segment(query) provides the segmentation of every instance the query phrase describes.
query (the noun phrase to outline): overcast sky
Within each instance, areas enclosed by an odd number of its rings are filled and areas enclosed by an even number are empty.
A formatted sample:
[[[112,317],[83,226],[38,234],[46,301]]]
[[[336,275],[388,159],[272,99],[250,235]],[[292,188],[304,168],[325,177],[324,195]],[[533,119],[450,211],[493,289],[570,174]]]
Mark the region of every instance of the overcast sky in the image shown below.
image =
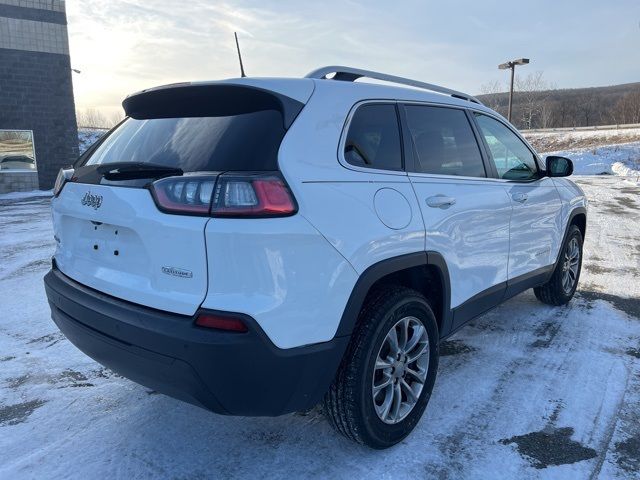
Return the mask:
[[[530,57],[531,64],[520,69],[523,73],[541,70],[548,81],[561,88],[608,85],[640,81],[640,0],[531,1],[526,2],[487,0],[393,1],[282,1],[254,0],[221,2],[202,0],[72,0],[67,2],[72,66],[83,72],[73,76],[77,107],[116,108],[127,94],[151,86],[179,81],[229,78],[240,75],[232,32],[238,30],[246,72],[250,76],[302,76],[318,66],[336,64],[372,69],[440,84],[473,94],[479,93],[482,85],[493,80],[506,80],[507,73],[497,70],[498,63],[515,58]]]

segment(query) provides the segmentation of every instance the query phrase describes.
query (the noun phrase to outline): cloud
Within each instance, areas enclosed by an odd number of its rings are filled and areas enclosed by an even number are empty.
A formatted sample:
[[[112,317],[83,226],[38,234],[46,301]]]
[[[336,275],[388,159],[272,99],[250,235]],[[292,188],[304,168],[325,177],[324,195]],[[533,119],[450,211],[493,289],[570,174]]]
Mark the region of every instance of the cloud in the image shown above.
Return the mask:
[[[328,0],[320,2],[236,0],[224,3],[201,0],[182,1],[174,0],[77,0],[67,3],[72,64],[83,72],[73,77],[78,107],[116,108],[127,94],[150,86],[181,81],[217,79],[238,76],[239,70],[232,31],[238,31],[246,71],[251,76],[301,76],[320,65],[345,64],[389,72],[476,93],[482,84],[493,79],[503,79],[496,65],[512,57],[529,56],[536,70],[545,70],[545,76],[562,87],[633,81],[633,68],[615,60],[633,54],[639,38],[640,5],[629,0],[603,5],[594,0],[585,0],[580,9],[552,0],[516,5],[498,0],[446,2],[407,0],[399,2],[377,1],[367,2]],[[613,45],[614,32],[627,40]],[[607,70],[593,68],[595,61],[607,65]]]

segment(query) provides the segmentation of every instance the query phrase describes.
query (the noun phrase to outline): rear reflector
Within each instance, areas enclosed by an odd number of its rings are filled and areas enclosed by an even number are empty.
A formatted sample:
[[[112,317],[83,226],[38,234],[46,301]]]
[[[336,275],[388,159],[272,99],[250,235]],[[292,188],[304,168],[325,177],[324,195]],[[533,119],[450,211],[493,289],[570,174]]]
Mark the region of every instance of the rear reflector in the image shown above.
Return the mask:
[[[202,327],[216,329],[243,333],[249,330],[242,320],[232,317],[228,317],[212,314],[202,314],[197,317],[195,324]]]

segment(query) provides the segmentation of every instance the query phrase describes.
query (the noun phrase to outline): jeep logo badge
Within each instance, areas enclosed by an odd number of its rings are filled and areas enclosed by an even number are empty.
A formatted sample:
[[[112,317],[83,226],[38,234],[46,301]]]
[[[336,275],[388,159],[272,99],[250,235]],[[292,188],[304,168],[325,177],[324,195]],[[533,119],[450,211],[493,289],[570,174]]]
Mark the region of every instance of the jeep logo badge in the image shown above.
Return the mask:
[[[92,207],[95,211],[101,206],[103,198],[101,195],[96,195],[89,193],[91,192],[86,192],[84,196],[82,197],[81,202],[82,205]]]

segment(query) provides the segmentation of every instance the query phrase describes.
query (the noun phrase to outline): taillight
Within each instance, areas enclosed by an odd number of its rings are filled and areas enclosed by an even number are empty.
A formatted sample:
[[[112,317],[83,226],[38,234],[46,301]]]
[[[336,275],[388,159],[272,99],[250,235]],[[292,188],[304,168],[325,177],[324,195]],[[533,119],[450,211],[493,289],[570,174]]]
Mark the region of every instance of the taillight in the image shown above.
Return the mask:
[[[184,175],[184,176],[164,178],[156,181],[152,184],[150,189],[157,205],[161,210],[168,213],[204,215],[209,215],[213,189],[215,184],[216,175]]]
[[[276,174],[243,174],[227,173],[219,176],[216,183],[211,212],[211,216],[232,217],[256,217],[287,216],[296,213],[296,205],[292,194],[282,178]]]
[[[58,196],[67,181],[71,180],[73,176],[74,172],[74,168],[70,168],[66,169],[60,169],[56,178],[53,190],[53,195],[54,197]]]
[[[265,217],[286,216],[294,214],[297,209],[294,198],[287,185],[278,173],[227,173],[218,175],[188,175],[164,178],[156,181],[150,187],[154,200],[160,209],[167,213],[199,215],[209,215],[217,217]]]
[[[201,314],[196,318],[195,324],[201,327],[223,330],[241,333],[246,333],[248,329],[244,322],[240,319],[235,317],[229,317],[216,314]]]

